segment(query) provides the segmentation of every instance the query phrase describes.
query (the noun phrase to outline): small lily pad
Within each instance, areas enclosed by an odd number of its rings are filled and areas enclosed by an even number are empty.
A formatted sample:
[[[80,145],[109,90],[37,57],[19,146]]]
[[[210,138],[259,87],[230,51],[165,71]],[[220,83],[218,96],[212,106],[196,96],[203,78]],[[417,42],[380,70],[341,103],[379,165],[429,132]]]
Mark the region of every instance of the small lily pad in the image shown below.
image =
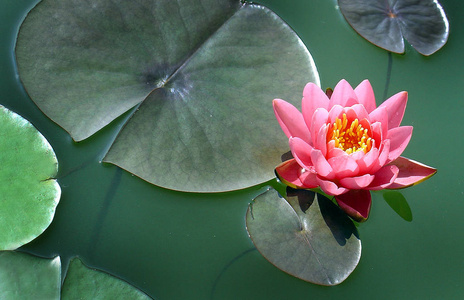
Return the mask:
[[[129,111],[123,127],[103,160],[114,164],[156,185],[171,189],[193,192],[214,192],[240,189],[261,183],[274,178],[273,169],[279,162],[279,155],[289,147],[274,117],[271,102],[276,97],[290,99],[296,104],[301,100],[301,90],[308,81],[319,83],[318,73],[308,50],[293,30],[270,10],[262,6],[237,0],[201,0],[197,1],[147,0],[136,1],[118,0],[85,1],[63,0],[43,0],[30,11],[20,28],[16,46],[16,55],[20,78],[32,99],[45,114],[70,133],[74,140],[79,141],[88,138],[123,114]]]
[[[427,56],[432,54],[439,50],[447,41],[449,34],[449,23],[442,7],[437,0],[338,0],[339,7],[346,20],[359,34],[372,43],[391,52],[400,53],[404,53],[404,38],[420,53]]]
[[[358,264],[361,254],[361,244],[356,227],[343,211],[327,198],[321,195],[308,190],[298,190],[287,188],[287,200],[281,197],[276,191],[272,189],[258,196],[250,205],[246,215],[247,229],[252,240],[258,250],[264,257],[281,270],[306,281],[322,285],[336,285],[345,280],[352,272]]]
[[[11,251],[2,251],[0,254],[0,299],[5,300],[30,299],[48,299],[46,300],[60,299],[61,273],[61,264],[59,256],[53,259],[45,259],[36,257],[23,253]]]
[[[43,232],[51,223],[61,195],[61,190],[55,178],[57,172],[58,164],[54,151],[42,134],[29,122],[17,114],[0,105],[0,179],[1,183],[0,188],[0,250],[13,250],[31,241]]]

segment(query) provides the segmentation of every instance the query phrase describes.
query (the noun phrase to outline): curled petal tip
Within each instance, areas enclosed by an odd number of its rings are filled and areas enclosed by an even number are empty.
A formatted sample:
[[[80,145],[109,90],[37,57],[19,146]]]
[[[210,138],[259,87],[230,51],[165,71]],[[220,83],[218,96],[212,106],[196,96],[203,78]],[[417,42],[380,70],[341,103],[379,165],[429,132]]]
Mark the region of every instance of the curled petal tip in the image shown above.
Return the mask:
[[[397,189],[409,187],[420,183],[426,180],[431,177],[437,173],[437,169],[404,157],[399,156],[397,159],[390,163],[390,165],[394,165],[399,168],[399,173],[397,177],[392,184],[387,189]]]
[[[299,174],[302,168],[301,168],[298,163],[295,159],[291,159],[281,163],[281,164],[276,167],[275,172],[276,176],[281,182],[290,187],[296,189],[300,188],[304,188],[303,184],[299,178]]]

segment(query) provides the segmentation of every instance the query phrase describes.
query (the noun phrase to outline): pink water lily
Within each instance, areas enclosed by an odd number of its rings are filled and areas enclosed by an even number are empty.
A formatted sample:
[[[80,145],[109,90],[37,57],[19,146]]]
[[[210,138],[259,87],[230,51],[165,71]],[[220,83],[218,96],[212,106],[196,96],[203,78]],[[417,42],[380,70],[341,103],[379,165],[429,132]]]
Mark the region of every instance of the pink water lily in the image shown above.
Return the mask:
[[[421,182],[436,173],[436,169],[400,156],[411,139],[413,126],[400,126],[405,111],[407,100],[407,92],[401,92],[394,95],[377,107],[372,87],[368,80],[364,80],[354,90],[346,80],[341,80],[334,89],[330,97],[315,84],[309,83],[304,87],[302,103],[302,112],[286,101],[279,99],[273,101],[274,112],[281,127],[289,139],[289,144],[293,158],[282,163],[276,168],[276,172],[281,181],[292,187],[309,189],[318,187],[327,194],[334,196],[340,207],[355,220],[362,222],[368,218],[371,205],[371,190],[404,188]]]

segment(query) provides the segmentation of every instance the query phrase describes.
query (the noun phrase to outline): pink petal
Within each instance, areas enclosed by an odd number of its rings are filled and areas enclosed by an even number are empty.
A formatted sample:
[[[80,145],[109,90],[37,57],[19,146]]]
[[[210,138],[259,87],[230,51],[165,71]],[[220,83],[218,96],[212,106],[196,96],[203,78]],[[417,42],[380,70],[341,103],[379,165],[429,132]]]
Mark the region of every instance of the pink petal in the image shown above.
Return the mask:
[[[405,110],[408,96],[407,92],[403,91],[396,94],[391,97],[382,103],[377,109],[381,107],[386,108],[388,115],[388,128],[391,129],[399,126],[402,120]]]
[[[315,188],[319,186],[319,183],[317,179],[317,175],[314,173],[309,171],[305,171],[301,173],[300,178],[301,181],[306,188]]]
[[[302,107],[302,111],[303,117],[306,123],[308,128],[311,128],[311,124],[313,115],[317,108],[323,108],[328,111],[329,99],[322,89],[314,83],[308,83],[305,87],[303,91]]]
[[[386,137],[382,132],[382,125],[380,122],[376,122],[372,124],[371,123],[372,137],[376,142],[377,145],[381,145],[381,144]]]
[[[369,215],[371,206],[371,196],[370,191],[366,190],[351,190],[346,193],[335,197],[336,200],[340,208],[346,212],[350,217],[359,222],[363,222],[366,221]]]
[[[325,157],[327,154],[327,135],[328,125],[323,125],[320,129],[318,133],[315,141],[313,141],[314,143],[315,148],[320,150]]]
[[[436,169],[431,167],[407,158],[400,156],[395,160],[388,165],[396,165],[399,169],[399,173],[393,184],[388,187],[390,189],[394,189],[403,188],[418,184],[434,175],[437,171]]]
[[[282,129],[288,138],[293,137],[298,137],[309,143],[311,142],[310,134],[309,130],[304,121],[302,114],[291,104],[283,100],[279,99],[275,99],[273,102],[273,106],[276,117]]]
[[[388,130],[387,137],[390,141],[390,151],[388,157],[388,161],[392,161],[399,157],[407,146],[410,140],[412,135],[413,127],[411,126],[402,126],[398,127]]]
[[[387,134],[388,128],[388,114],[386,108],[382,107],[379,107],[379,108],[375,110],[369,114],[369,118],[372,125],[373,124],[377,122],[379,123],[379,125],[375,125],[380,127],[382,135],[384,138]]]
[[[359,105],[359,103],[357,99],[353,98],[348,98],[348,99],[345,104],[346,107],[351,107],[355,105]]]
[[[357,97],[353,89],[349,83],[346,80],[342,79],[335,87],[329,103],[329,109],[335,105],[340,105],[345,108],[347,101],[351,98],[356,99],[357,101]]]
[[[369,81],[367,80],[363,80],[354,90],[357,96],[358,100],[360,104],[364,105],[364,106],[368,113],[372,112],[376,107],[374,91]]]
[[[314,149],[314,148],[307,143],[301,139],[297,137],[293,138],[289,138],[289,145],[293,156],[300,166],[306,169],[310,169],[313,165],[310,154]]]
[[[357,163],[360,169],[359,168],[359,173],[361,174],[368,173],[371,169],[375,162],[378,162],[379,150],[376,148],[371,148],[371,150],[365,154],[362,158],[357,161]]]
[[[366,187],[371,184],[375,177],[374,175],[366,174],[365,175],[354,177],[347,177],[340,179],[340,183],[343,187],[354,190],[358,189],[362,189]]]
[[[345,107],[344,109],[346,116],[349,121],[355,121],[353,120],[357,118],[357,116],[356,111],[352,108],[350,107]]]
[[[388,156],[390,151],[390,140],[386,139],[383,143],[380,148],[381,148],[379,152],[378,158],[374,161],[374,163],[369,171],[369,173],[373,174],[375,173],[387,163]]]
[[[375,175],[374,181],[373,179],[372,183],[365,189],[374,190],[380,190],[388,187],[394,182],[397,177],[399,172],[399,168],[397,166],[393,165],[388,165],[383,167],[373,175]]]
[[[347,192],[349,190],[347,189],[342,187],[336,186],[338,185],[333,182],[328,180],[325,180],[317,176],[317,180],[320,187],[326,194],[331,195],[339,195]]]
[[[295,159],[291,159],[282,163],[276,167],[275,172],[280,181],[289,186],[293,188],[305,188],[304,184],[301,181],[299,177],[302,171],[302,169]]]
[[[357,175],[359,171],[359,169],[358,165],[354,159],[347,154],[339,156],[333,157],[327,160],[328,162],[332,168],[334,173],[335,173],[335,177],[340,179],[346,177],[352,177]]]
[[[369,119],[369,115],[364,106],[360,104],[356,104],[351,107],[356,113],[358,120],[367,119]]]
[[[334,179],[335,175],[333,170],[331,166],[327,161],[325,157],[322,154],[320,150],[315,149],[315,150],[311,152],[311,159],[313,163],[316,173],[320,176],[324,177],[328,179]]]
[[[312,142],[314,146],[316,144],[317,136],[321,127],[327,123],[328,119],[328,111],[323,108],[318,108],[314,113],[312,118],[310,130],[312,135]]]
[[[328,148],[327,159],[329,159],[333,157],[341,156],[342,155],[346,155],[346,152],[339,148],[336,148],[334,147],[329,150]],[[331,141],[327,144],[330,145],[336,143],[333,141]]]
[[[332,107],[329,112],[328,122],[330,123],[334,123],[337,117],[341,119],[344,112],[344,108],[343,107],[339,105],[336,105]]]
[[[364,151],[357,151],[355,152],[350,154],[350,157],[357,162],[365,156],[365,155]]]

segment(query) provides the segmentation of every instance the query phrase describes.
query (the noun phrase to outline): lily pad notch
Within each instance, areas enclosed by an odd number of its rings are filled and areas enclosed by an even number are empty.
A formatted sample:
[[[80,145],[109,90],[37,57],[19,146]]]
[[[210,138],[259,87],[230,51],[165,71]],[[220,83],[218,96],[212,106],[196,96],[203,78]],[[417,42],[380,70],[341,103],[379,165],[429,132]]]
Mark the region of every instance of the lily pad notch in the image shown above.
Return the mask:
[[[278,134],[280,129],[273,119],[271,100],[276,96],[293,100],[296,105],[301,99],[300,89],[309,81],[319,84],[319,78],[313,59],[303,43],[292,29],[270,10],[262,6],[236,0],[198,1],[143,0],[135,3],[121,0],[108,0],[87,2],[42,0],[28,15],[20,28],[16,46],[16,54],[20,78],[32,99],[46,115],[69,132],[76,141],[84,140],[109,124],[123,114],[136,107],[126,121],[103,160],[116,165],[153,184],[170,189],[191,192],[219,192],[241,189],[274,179],[273,169],[279,162],[279,155],[287,149],[285,139]]]

